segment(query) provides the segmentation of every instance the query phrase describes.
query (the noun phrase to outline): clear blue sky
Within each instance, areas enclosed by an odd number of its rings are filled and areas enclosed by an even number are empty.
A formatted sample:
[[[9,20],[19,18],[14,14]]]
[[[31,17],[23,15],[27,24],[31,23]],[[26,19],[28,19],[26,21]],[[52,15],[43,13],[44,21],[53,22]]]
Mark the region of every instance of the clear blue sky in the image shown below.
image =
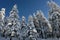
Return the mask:
[[[0,0],[0,9],[4,7],[5,9],[6,7],[6,17],[8,15],[14,4],[17,4],[19,12],[20,19],[23,15],[26,17],[26,20],[31,13],[31,15],[38,10],[42,10],[45,16],[48,17],[48,10],[49,8],[47,4],[47,1],[50,1],[48,0]],[[52,0],[55,1],[59,6],[60,4],[60,0]]]

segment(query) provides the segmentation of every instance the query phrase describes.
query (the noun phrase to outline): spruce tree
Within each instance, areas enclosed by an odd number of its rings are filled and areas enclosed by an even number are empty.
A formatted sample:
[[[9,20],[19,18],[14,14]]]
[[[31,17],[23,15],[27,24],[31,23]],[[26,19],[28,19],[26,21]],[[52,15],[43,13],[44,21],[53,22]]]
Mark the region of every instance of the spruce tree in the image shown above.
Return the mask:
[[[59,26],[60,22],[60,8],[56,3],[52,1],[50,3],[48,0],[48,6],[50,7],[49,14],[49,21],[52,27],[53,31],[53,37],[55,37],[59,38],[60,34],[59,35],[60,31],[59,28],[60,30],[60,24]]]
[[[8,37],[17,37],[21,34],[20,33],[21,26],[18,13],[17,5],[15,4],[10,12],[10,14],[8,18],[7,17],[7,22],[8,22],[6,26],[6,30],[5,35]]]

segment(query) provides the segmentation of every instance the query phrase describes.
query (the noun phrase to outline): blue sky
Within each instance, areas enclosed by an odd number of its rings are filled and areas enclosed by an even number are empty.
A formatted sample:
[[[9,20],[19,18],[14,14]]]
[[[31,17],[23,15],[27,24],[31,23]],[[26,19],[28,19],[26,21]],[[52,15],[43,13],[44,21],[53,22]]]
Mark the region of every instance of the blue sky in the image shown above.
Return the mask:
[[[48,12],[49,8],[47,4],[47,1],[51,1],[49,0],[0,0],[0,10],[2,8],[6,8],[6,16],[8,16],[10,11],[11,11],[12,8],[14,4],[17,4],[19,12],[20,19],[23,15],[24,16],[26,17],[26,20],[30,14],[31,15],[38,10],[42,10],[46,18],[47,16],[48,18]],[[60,0],[52,0],[55,1],[59,6],[60,4]]]

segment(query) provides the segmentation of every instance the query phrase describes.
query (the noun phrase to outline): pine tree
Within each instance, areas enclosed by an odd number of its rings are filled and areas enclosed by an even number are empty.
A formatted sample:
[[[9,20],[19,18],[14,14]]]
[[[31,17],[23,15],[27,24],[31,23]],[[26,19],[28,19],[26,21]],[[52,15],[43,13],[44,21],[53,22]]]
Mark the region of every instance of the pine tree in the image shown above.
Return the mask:
[[[29,29],[28,35],[30,39],[31,40],[37,40],[38,36],[38,35],[37,31],[33,22],[33,18],[30,14],[28,21],[28,25]]]
[[[24,16],[22,16],[21,27],[21,33],[23,40],[25,40],[27,38],[27,34],[28,28],[26,22],[26,20]]]
[[[0,12],[0,34],[2,37],[4,33],[4,29],[5,23],[4,25],[5,21],[5,8],[2,8]]]
[[[15,4],[12,9],[8,18],[7,19],[7,24],[5,28],[6,28],[6,30],[5,35],[11,37],[18,37],[18,36],[20,33],[21,26],[19,18],[18,13],[17,5]]]
[[[50,6],[49,15],[49,21],[51,24],[53,31],[53,36],[55,37],[59,37],[60,35],[59,36],[60,30],[59,31],[60,27],[60,24],[59,26],[60,22],[59,23],[60,19],[60,8],[55,2],[51,1],[52,2],[48,2],[49,8]]]
[[[49,22],[45,17],[46,16],[44,16],[42,11],[37,11],[37,12],[36,16],[39,22],[40,30],[41,31],[40,35],[41,33],[40,37],[42,34],[42,38],[46,38],[47,36],[47,32],[52,32],[52,30],[51,26]]]
[[[5,14],[5,8],[2,8],[0,12],[0,26],[4,26]]]

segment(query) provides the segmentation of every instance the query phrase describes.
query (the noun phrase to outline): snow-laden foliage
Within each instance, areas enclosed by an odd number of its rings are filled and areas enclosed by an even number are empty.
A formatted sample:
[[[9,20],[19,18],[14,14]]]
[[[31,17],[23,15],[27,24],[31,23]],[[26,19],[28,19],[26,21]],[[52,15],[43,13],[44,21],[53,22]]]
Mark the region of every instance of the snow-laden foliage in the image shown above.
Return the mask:
[[[21,20],[22,19],[21,21],[20,18],[18,14],[19,12],[16,4],[15,4],[10,12],[8,17],[5,17],[5,8],[2,8],[0,12],[0,37],[9,38],[11,39],[9,40],[13,40],[13,38],[17,38],[17,40],[41,40],[39,38],[45,39],[46,38],[60,38],[60,8],[56,3],[52,1],[50,3],[48,0],[48,5],[50,8],[49,12],[48,19],[46,18],[41,10],[38,10],[34,13],[32,14],[34,15],[30,15],[27,20],[28,20],[26,23],[26,19],[25,16],[22,16]]]

